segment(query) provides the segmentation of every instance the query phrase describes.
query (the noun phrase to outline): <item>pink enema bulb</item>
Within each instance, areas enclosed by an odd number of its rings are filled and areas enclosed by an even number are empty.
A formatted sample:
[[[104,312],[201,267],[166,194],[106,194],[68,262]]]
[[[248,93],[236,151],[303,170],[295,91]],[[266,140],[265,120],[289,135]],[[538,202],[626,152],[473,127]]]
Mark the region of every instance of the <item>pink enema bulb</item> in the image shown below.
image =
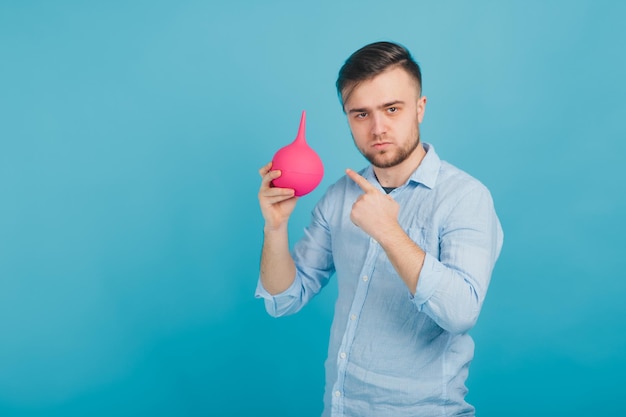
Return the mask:
[[[290,144],[278,150],[274,156],[272,162],[272,170],[280,170],[282,175],[271,183],[274,187],[295,189],[295,196],[302,196],[308,194],[318,186],[322,179],[324,170],[322,162],[320,158],[317,154],[307,143],[305,137],[305,132],[306,112],[303,110],[297,136],[295,140]]]

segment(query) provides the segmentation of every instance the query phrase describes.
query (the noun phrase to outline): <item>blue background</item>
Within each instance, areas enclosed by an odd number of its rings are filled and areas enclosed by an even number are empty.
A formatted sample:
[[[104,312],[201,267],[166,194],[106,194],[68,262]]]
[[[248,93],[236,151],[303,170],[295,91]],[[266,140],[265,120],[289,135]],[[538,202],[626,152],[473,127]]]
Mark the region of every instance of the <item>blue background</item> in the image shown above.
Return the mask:
[[[366,162],[354,148],[333,87],[337,71],[351,52],[374,40],[395,40],[407,46],[422,66],[428,104],[422,133],[443,158],[476,176],[491,189],[505,232],[505,244],[478,324],[473,331],[477,347],[468,383],[469,397],[481,416],[582,416],[620,413],[626,368],[625,197],[621,164],[626,154],[626,56],[625,5],[609,1],[421,2],[339,1],[301,2],[111,1],[2,1],[0,5],[0,416],[317,416],[322,410],[323,368],[336,288],[335,281],[298,315],[276,320],[266,315],[261,301],[254,299],[263,223],[257,202],[258,169],[295,136],[301,110],[308,110],[307,140],[325,162],[326,174],[320,188],[300,201],[291,221],[291,237],[298,238],[318,197],[347,167],[362,168]]]

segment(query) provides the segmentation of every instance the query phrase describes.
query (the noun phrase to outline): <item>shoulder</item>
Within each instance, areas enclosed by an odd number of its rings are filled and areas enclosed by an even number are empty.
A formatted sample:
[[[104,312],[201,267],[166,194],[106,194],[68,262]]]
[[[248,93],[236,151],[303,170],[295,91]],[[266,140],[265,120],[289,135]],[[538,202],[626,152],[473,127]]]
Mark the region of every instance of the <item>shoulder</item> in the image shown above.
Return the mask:
[[[457,167],[446,161],[442,160],[436,188],[439,194],[457,201],[466,200],[484,199],[491,200],[491,195],[489,190],[482,182],[465,171]]]
[[[439,176],[439,183],[447,185],[450,184],[464,184],[472,186],[481,187],[485,186],[477,179],[467,172],[444,160],[441,160],[441,164]]]

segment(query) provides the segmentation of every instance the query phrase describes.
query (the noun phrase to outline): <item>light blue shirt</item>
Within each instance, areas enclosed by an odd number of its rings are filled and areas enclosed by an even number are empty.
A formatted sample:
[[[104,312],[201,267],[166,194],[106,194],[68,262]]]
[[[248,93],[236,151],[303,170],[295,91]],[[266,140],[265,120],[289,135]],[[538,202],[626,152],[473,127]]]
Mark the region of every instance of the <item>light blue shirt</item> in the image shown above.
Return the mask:
[[[283,293],[272,296],[258,283],[256,296],[264,298],[267,311],[272,317],[296,313],[327,284],[336,271],[338,290],[326,364],[326,379],[324,416],[377,417],[474,415],[474,408],[464,400],[467,390],[465,383],[474,351],[474,343],[468,332],[475,324],[485,297],[493,268],[502,246],[503,234],[489,191],[481,183],[464,172],[440,159],[431,145],[425,144],[426,156],[407,182],[389,193],[400,205],[399,223],[414,242],[427,253],[414,296],[393,268],[381,245],[350,221],[351,206],[363,191],[346,175],[331,186],[313,210],[311,223],[292,251],[297,270],[294,284]],[[371,166],[359,173],[382,191]]]

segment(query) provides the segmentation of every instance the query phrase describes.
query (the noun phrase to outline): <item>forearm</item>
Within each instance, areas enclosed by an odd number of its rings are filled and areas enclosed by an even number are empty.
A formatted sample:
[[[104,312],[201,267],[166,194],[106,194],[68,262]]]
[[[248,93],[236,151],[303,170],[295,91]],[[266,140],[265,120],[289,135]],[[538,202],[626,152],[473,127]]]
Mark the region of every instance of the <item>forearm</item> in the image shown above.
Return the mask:
[[[296,274],[296,270],[294,262],[289,250],[289,243],[288,238],[287,225],[278,229],[270,229],[266,227],[264,231],[264,239],[261,258],[260,275],[261,282],[266,291],[272,295],[276,295],[285,291],[293,284]]]
[[[425,258],[425,252],[414,242],[410,238],[402,229],[398,224],[397,228],[388,231],[377,240],[385,252],[389,260],[400,277],[404,282],[408,288],[411,294],[415,294],[419,277]]]

